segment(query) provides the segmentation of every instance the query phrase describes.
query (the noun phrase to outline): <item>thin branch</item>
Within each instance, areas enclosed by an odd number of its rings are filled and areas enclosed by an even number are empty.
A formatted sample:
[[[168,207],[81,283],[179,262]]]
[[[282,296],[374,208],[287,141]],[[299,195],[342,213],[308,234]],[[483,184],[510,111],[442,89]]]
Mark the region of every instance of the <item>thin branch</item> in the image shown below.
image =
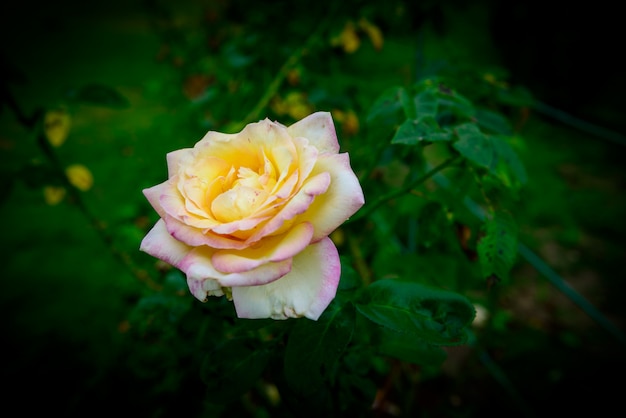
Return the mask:
[[[461,156],[456,156],[448,159],[422,176],[418,178],[401,188],[392,191],[386,194],[381,196],[369,205],[367,205],[353,217],[346,221],[346,224],[354,222],[363,218],[370,214],[380,206],[388,201],[407,193],[428,180],[436,174],[455,163],[461,160]]]
[[[41,125],[44,113],[42,110],[37,110],[29,117],[26,116],[11,93],[8,89],[4,92],[6,101],[18,120],[24,127],[33,131],[37,144],[50,163],[67,190],[71,199],[96,232],[99,238],[105,245],[116,259],[135,277],[142,282],[146,283],[151,289],[158,289],[161,287],[151,279],[146,271],[136,267],[131,257],[115,248],[113,239],[104,228],[102,224],[90,210],[85,203],[80,192],[68,179],[63,166],[53,148],[46,138]]]
[[[325,19],[322,23],[318,25],[316,29],[308,38],[304,45],[294,51],[285,62],[268,86],[266,90],[252,110],[240,121],[229,124],[225,129],[228,132],[238,132],[242,129],[249,123],[257,121],[261,118],[261,114],[272,98],[276,95],[288,73],[308,51],[315,43],[325,29],[329,19]]]

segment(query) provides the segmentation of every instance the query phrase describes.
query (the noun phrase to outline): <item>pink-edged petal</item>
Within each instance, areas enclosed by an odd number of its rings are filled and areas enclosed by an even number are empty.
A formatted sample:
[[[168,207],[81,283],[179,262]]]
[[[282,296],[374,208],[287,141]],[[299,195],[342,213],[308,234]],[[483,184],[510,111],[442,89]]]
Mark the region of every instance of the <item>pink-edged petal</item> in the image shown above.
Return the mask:
[[[160,216],[164,218],[173,218],[188,226],[203,229],[208,229],[213,227],[219,225],[219,222],[211,218],[199,216],[187,210],[185,199],[175,185],[175,178],[174,181],[166,181],[158,190],[160,193],[158,200],[164,214]]]
[[[283,235],[265,238],[253,247],[240,250],[220,250],[215,252],[212,257],[212,264],[218,270],[224,273],[237,273],[249,271],[269,262],[274,262],[283,261],[296,255],[309,245],[313,234],[313,226],[308,223],[303,223],[295,226]]]
[[[299,137],[295,137],[294,142],[298,150],[299,158],[299,173],[300,182],[298,183],[298,187],[308,178],[316,163],[319,153],[318,149],[316,147],[309,145],[309,141],[305,138]]]
[[[363,206],[365,200],[360,184],[350,165],[348,153],[343,154],[330,154],[320,155],[312,176],[318,172],[329,173],[331,178],[330,186],[326,192],[314,200],[305,212],[298,216],[297,222],[311,222],[315,228],[313,242],[327,236]]]
[[[215,234],[208,230],[204,230],[190,226],[170,216],[166,216],[164,219],[169,233],[176,239],[188,245],[193,247],[205,245],[215,248],[224,249],[242,249],[250,246],[246,242],[225,236]]]
[[[190,291],[194,297],[203,302],[207,302],[208,296],[223,296],[224,292],[222,288],[218,282],[209,278],[201,280],[195,279],[188,276],[187,281],[188,286]]]
[[[162,218],[166,216],[166,213],[162,206],[160,202],[160,197],[164,190],[171,186],[169,184],[167,181],[157,185],[143,190],[143,193],[151,205],[159,215]]]
[[[269,219],[268,215],[261,217],[253,217],[240,220],[223,224],[210,228],[210,230],[218,234],[232,234],[241,231],[248,231],[256,227],[257,225],[265,220]]]
[[[331,182],[331,176],[327,173],[319,173],[308,180],[296,194],[290,198],[288,202],[281,208],[279,212],[258,231],[247,240],[248,243],[252,243],[266,236],[275,232],[282,227],[285,222],[292,219],[306,211],[317,196],[326,192]]]
[[[170,152],[166,156],[167,165],[168,169],[168,179],[179,173],[179,168],[183,165],[187,165],[193,158],[192,149],[187,148]]]
[[[161,218],[143,239],[140,246],[140,250],[166,262],[175,267],[179,267],[182,260],[188,255],[192,248],[177,240],[171,236],[167,230],[164,222]]]
[[[258,286],[232,287],[232,296],[238,317],[243,318],[265,318],[282,319],[305,316],[310,319],[317,320],[335,296],[341,272],[341,268],[337,250],[330,238],[325,238],[310,246],[293,258],[292,270],[283,277],[268,284]]]
[[[267,263],[249,271],[237,273],[223,273],[215,269],[211,261],[214,250],[207,247],[198,247],[190,251],[187,255],[180,263],[179,267],[187,276],[188,283],[193,294],[200,300],[205,300],[207,295],[203,294],[198,295],[199,289],[212,289],[237,286],[255,286],[267,284],[282,277],[291,270],[292,263],[291,259],[284,260],[279,262],[273,262]],[[209,280],[209,284],[203,284],[200,286],[196,283],[203,283]]]
[[[317,148],[320,153],[330,153],[335,154],[339,152],[340,147],[338,142],[334,124],[330,112],[316,112],[299,121],[287,128],[288,133],[293,137],[303,137],[308,139],[310,144]]]

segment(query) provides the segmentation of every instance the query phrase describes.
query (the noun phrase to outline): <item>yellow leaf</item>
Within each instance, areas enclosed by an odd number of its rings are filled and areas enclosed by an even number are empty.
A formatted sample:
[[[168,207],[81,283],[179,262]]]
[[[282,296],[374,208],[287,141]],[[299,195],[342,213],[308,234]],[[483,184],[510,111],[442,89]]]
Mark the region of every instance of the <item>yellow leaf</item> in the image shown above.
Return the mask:
[[[364,18],[360,18],[359,25],[362,30],[365,31],[373,45],[376,50],[381,50],[384,42],[382,32],[379,28]]]
[[[66,175],[69,181],[73,186],[82,191],[87,191],[92,187],[93,183],[93,178],[92,174],[88,168],[80,164],[75,164],[66,168]]]
[[[299,92],[291,92],[287,94],[285,99],[286,111],[293,119],[299,120],[307,116],[312,113],[312,106],[308,102],[306,97],[303,93]]]
[[[359,130],[359,120],[356,114],[353,110],[349,110],[346,114],[345,120],[343,124],[343,128],[344,132],[348,135],[355,135]]]
[[[43,191],[45,203],[52,206],[56,205],[62,201],[66,193],[65,188],[61,187],[49,186],[45,186]]]
[[[290,70],[287,74],[287,80],[290,85],[295,86],[295,85],[299,84],[301,76],[301,69],[299,68],[295,68]]]
[[[270,103],[270,107],[276,114],[280,115],[284,115],[287,111],[286,106],[284,102],[280,96],[275,96],[271,101]]]
[[[341,33],[337,36],[331,40],[331,45],[334,46],[342,46],[342,47],[346,53],[353,53],[359,48],[360,44],[360,40],[357,34],[356,29],[352,21],[347,21]]]
[[[342,128],[344,134],[350,136],[356,134],[359,130],[359,120],[356,114],[353,110],[343,111],[339,109],[332,109],[332,115],[334,120],[341,124]]]
[[[58,109],[56,110],[51,110],[46,113],[44,117],[44,132],[50,144],[54,147],[60,147],[65,141],[70,131],[71,119],[69,113],[64,110]]]

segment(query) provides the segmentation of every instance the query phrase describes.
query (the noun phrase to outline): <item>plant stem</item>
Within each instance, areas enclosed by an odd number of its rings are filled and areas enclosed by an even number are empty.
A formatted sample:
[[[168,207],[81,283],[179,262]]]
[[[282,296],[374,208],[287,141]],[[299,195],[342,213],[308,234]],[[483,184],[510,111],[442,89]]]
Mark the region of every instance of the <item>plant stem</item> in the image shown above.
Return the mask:
[[[451,157],[425,174],[399,189],[390,192],[381,196],[372,203],[366,206],[354,216],[348,220],[347,220],[345,224],[351,223],[364,218],[386,202],[402,195],[410,191],[428,180],[436,174],[457,162],[461,159],[460,155],[455,157]]]
[[[249,123],[254,122],[260,119],[261,112],[266,108],[270,100],[275,96],[288,73],[296,64],[308,51],[326,27],[328,20],[326,18],[308,38],[304,45],[294,51],[285,62],[268,86],[266,90],[252,110],[240,121],[232,123],[226,126],[225,131],[230,132],[239,132]]]

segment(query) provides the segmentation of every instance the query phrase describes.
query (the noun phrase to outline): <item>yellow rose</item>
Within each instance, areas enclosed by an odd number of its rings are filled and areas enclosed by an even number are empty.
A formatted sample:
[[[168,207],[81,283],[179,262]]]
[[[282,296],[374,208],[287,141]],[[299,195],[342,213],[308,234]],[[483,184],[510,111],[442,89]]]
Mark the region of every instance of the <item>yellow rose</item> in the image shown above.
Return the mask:
[[[337,249],[328,236],[364,204],[362,189],[350,165],[348,154],[340,153],[334,123],[329,112],[317,112],[288,127],[268,119],[247,125],[239,134],[226,134],[210,131],[192,148],[175,151],[167,154],[168,180],[143,192],[161,218],[142,241],[142,250],[182,270],[186,275],[191,294],[205,302],[208,296],[227,296],[232,299],[238,316],[244,318],[267,318],[282,319],[305,316],[316,321],[334,297],[340,277],[340,264]]]

